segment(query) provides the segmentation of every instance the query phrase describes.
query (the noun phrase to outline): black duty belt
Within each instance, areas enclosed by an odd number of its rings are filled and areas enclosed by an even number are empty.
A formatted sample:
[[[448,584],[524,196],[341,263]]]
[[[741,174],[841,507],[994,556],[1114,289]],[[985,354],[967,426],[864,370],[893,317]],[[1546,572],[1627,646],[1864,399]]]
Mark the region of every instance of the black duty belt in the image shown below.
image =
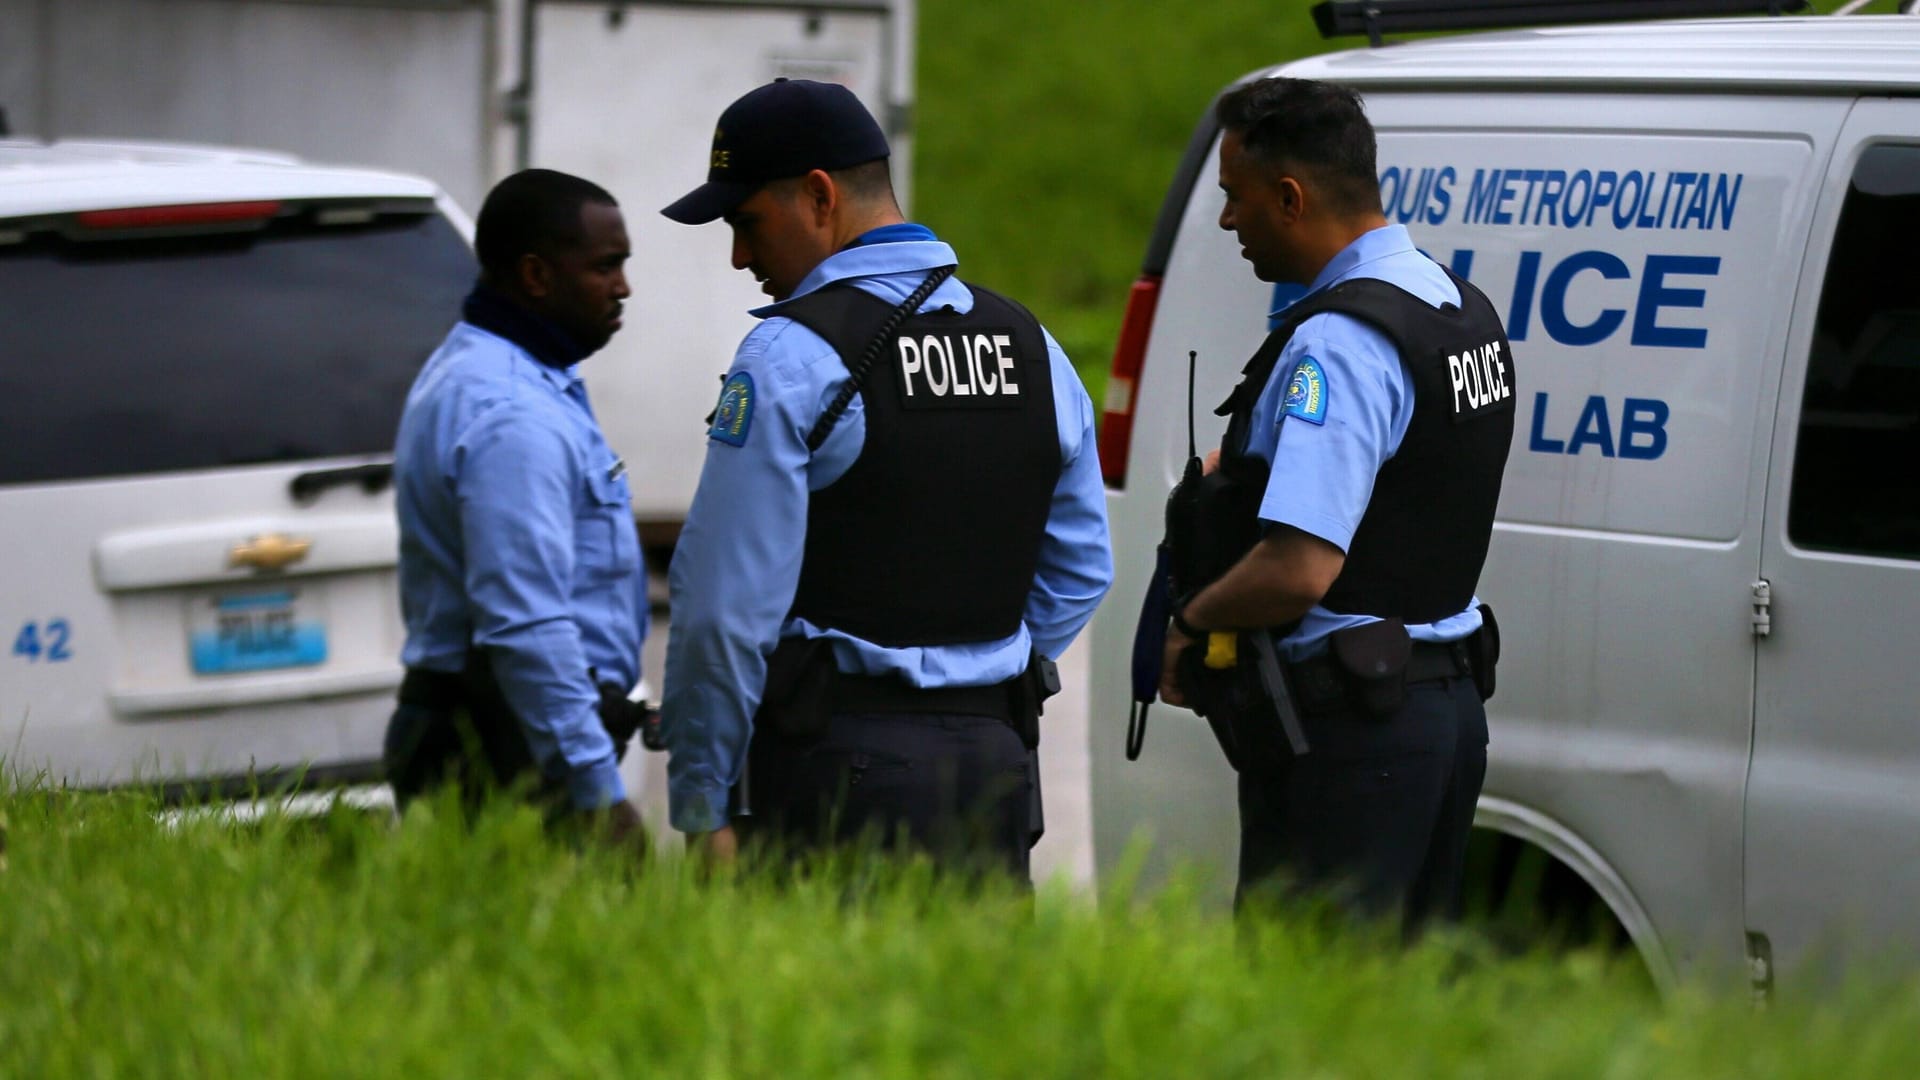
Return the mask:
[[[1457,641],[1444,643],[1413,642],[1406,678],[1409,683],[1457,677],[1472,677],[1472,669],[1466,644]]]
[[[1008,721],[1011,715],[1008,687],[1004,684],[964,687],[916,688],[896,677],[861,676],[840,673],[835,680],[832,693],[835,712],[884,714],[921,713],[976,715]]]
[[[1465,641],[1439,643],[1415,641],[1411,645],[1411,653],[1407,665],[1405,679],[1408,684],[1457,677],[1472,678],[1472,667]],[[1343,677],[1337,663],[1329,653],[1324,652],[1316,656],[1288,665],[1289,671],[1299,680],[1337,685]]]

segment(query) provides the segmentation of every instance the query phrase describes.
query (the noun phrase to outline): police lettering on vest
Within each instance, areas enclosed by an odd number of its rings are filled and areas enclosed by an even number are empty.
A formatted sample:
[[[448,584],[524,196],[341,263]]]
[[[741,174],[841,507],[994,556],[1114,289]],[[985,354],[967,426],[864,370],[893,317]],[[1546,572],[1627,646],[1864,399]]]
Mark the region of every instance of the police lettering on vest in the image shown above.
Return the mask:
[[[1304,298],[1291,307],[1246,368],[1244,379],[1221,409],[1231,417],[1218,474],[1253,491],[1251,498],[1221,500],[1222,511],[1254,519],[1269,477],[1268,462],[1247,452],[1253,434],[1252,414],[1294,333],[1309,317],[1334,310],[1371,325],[1392,342],[1413,381],[1416,405],[1397,452],[1380,467],[1364,514],[1349,543],[1342,571],[1321,599],[1321,606],[1334,613],[1400,617],[1409,623],[1431,623],[1467,608],[1489,548],[1491,527],[1513,431],[1517,377],[1515,358],[1496,311],[1481,291],[1448,270],[1461,304],[1435,307],[1386,280],[1355,278]],[[1235,535],[1224,521],[1219,535]]]
[[[1451,382],[1453,415],[1456,422],[1469,418],[1475,413],[1511,398],[1512,389],[1508,379],[1508,367],[1502,355],[1504,341],[1495,340],[1459,353],[1448,353],[1446,359]]]
[[[787,301],[781,313],[818,334],[861,378],[865,433],[858,456],[834,482],[809,493],[801,576],[789,611],[815,626],[839,630],[870,643],[893,648],[1006,640],[1020,630],[1063,465],[1046,333],[1035,318],[1017,303],[970,282],[973,310],[962,314],[947,307],[898,320],[894,305],[846,282]]]
[[[894,339],[893,348],[901,405],[908,409],[957,408],[1012,408],[1020,405],[1020,361],[1012,330],[991,329],[941,334],[902,334]]]

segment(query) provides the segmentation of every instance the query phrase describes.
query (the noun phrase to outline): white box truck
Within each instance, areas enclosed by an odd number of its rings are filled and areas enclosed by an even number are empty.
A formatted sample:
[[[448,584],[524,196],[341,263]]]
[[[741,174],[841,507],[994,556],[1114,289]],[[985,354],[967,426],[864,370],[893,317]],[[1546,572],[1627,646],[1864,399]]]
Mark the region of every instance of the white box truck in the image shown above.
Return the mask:
[[[1339,52],[1254,72],[1326,79],[1358,88],[1378,134],[1379,185],[1387,213],[1431,256],[1481,286],[1504,316],[1517,363],[1520,413],[1480,592],[1499,615],[1505,646],[1490,714],[1490,763],[1477,824],[1510,853],[1537,855],[1611,913],[1663,982],[1679,973],[1769,982],[1816,959],[1915,963],[1920,949],[1920,682],[1914,613],[1920,610],[1920,232],[1920,17],[1879,16],[1718,20],[1514,31]],[[1109,867],[1141,828],[1165,851],[1231,871],[1238,832],[1230,770],[1201,720],[1158,705],[1140,762],[1123,760],[1130,639],[1162,529],[1164,500],[1187,455],[1188,350],[1197,350],[1201,438],[1220,436],[1209,407],[1224,397],[1267,330],[1276,290],[1258,282],[1219,223],[1218,128],[1207,115],[1169,192],[1120,338],[1102,433],[1118,579],[1093,628],[1092,798],[1097,862]]]
[[[634,466],[634,510],[651,547],[670,545],[691,498],[704,450],[704,424],[734,347],[754,322],[745,312],[762,301],[750,277],[729,267],[724,237],[667,223],[656,211],[703,179],[714,119],[738,94],[781,75],[847,84],[881,120],[892,140],[897,188],[910,191],[915,7],[908,0],[0,0],[0,103],[16,135],[177,141],[282,150],[314,163],[348,163],[425,175],[472,215],[491,183],[521,166],[550,167],[583,175],[607,187],[624,207],[635,254],[628,271],[635,292],[625,330],[583,370],[608,440]]]

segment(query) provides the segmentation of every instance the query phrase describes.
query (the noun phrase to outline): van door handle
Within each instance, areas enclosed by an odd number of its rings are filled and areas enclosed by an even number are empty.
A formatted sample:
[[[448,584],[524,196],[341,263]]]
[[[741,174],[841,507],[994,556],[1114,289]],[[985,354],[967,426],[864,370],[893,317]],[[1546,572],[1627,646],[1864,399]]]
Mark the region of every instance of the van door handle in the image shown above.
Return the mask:
[[[356,482],[368,494],[375,494],[389,486],[392,480],[393,467],[391,462],[378,463],[306,472],[296,475],[289,483],[290,496],[298,503],[310,502],[327,489]]]

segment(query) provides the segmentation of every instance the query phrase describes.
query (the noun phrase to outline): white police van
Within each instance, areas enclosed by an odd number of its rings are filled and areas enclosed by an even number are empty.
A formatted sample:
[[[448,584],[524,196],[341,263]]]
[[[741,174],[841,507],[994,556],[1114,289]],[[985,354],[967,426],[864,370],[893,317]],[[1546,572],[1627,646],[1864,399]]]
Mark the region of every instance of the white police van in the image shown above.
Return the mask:
[[[1518,366],[1519,419],[1481,593],[1497,610],[1505,637],[1480,825],[1500,855],[1475,870],[1507,889],[1516,856],[1596,896],[1665,983],[1678,974],[1770,980],[1831,959],[1913,960],[1920,942],[1920,471],[1920,19],[1892,16],[1699,21],[1505,32],[1330,54],[1259,72],[1332,80],[1360,89],[1379,135],[1380,188],[1387,212],[1427,252],[1484,288],[1506,320]],[[1131,635],[1161,530],[1164,499],[1186,458],[1188,350],[1197,350],[1201,439],[1219,437],[1212,413],[1266,330],[1275,290],[1257,281],[1218,222],[1217,130],[1208,115],[1196,133],[1167,198],[1121,333],[1102,435],[1119,579],[1093,630],[1093,805],[1097,862],[1110,866],[1137,829],[1150,830],[1161,852],[1211,861],[1230,883],[1238,829],[1231,776],[1202,721],[1159,705],[1139,763],[1122,758]]]
[[[432,183],[406,175],[309,166],[284,155],[184,146],[0,140],[0,660],[0,762],[15,777],[91,786],[131,781],[273,783],[278,772],[360,779],[374,773],[399,671],[400,637],[389,460],[399,412],[414,374],[453,322],[475,274],[468,221]]]

